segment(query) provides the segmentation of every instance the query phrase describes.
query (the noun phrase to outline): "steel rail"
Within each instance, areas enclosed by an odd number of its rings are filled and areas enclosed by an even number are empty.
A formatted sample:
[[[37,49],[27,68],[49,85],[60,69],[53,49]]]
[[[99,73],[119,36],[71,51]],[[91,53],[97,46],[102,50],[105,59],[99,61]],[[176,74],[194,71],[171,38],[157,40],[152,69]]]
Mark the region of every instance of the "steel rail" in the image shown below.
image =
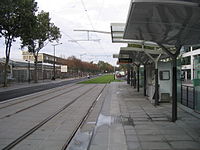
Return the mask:
[[[46,117],[43,121],[40,122],[32,128],[22,135],[13,141],[1,150],[9,150],[16,146],[18,144],[25,139],[30,135],[40,128],[41,127],[52,119],[63,111],[75,102],[81,97],[87,94],[91,90],[95,87],[98,85],[96,85],[92,87],[86,91],[82,94],[73,99],[72,101],[68,103],[58,110],[50,115],[51,116]]]
[[[103,91],[107,85],[108,84],[106,84],[99,93],[95,99],[92,104],[87,111],[83,117],[79,122],[75,129],[73,131],[69,138],[67,139],[61,150],[66,150],[70,143],[72,141],[76,134],[78,130],[82,127],[89,116],[93,109],[100,97]]]
[[[48,94],[53,92],[54,93],[58,91],[60,91],[60,87],[62,90],[63,86],[67,86],[65,85],[62,86],[54,89],[53,87],[54,91],[49,91],[48,93],[44,93],[33,97],[31,99],[27,98],[23,100],[10,104],[2,107],[0,107],[0,109],[6,108],[10,106],[11,106],[25,102],[26,102],[33,99],[43,96],[48,95]],[[69,88],[74,86],[76,84],[71,85],[73,86],[69,86]],[[51,88],[50,90],[52,90]]]
[[[30,108],[32,108],[38,105],[53,99],[53,98],[57,98],[55,97],[67,94],[72,91],[79,88],[84,87],[82,86],[78,86],[80,87],[76,87],[72,89],[71,89],[68,91],[63,92],[59,94],[58,94],[46,99],[34,104],[29,106],[16,111],[16,112],[9,114],[6,115],[1,117],[0,118],[1,119],[7,118],[19,113],[24,111]],[[48,95],[50,93],[49,91]]]

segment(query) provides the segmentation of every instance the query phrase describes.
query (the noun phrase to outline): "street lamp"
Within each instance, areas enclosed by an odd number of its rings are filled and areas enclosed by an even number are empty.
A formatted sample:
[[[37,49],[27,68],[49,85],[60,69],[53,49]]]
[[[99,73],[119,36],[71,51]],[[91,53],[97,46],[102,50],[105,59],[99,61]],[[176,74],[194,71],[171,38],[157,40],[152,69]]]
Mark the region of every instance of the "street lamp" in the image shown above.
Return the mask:
[[[53,75],[52,80],[55,80],[56,76],[55,63],[55,48],[57,45],[61,45],[63,43],[58,43],[56,44],[52,44],[52,45],[54,48],[54,56],[53,69]]]
[[[24,60],[28,62],[28,83],[30,83],[30,60]]]

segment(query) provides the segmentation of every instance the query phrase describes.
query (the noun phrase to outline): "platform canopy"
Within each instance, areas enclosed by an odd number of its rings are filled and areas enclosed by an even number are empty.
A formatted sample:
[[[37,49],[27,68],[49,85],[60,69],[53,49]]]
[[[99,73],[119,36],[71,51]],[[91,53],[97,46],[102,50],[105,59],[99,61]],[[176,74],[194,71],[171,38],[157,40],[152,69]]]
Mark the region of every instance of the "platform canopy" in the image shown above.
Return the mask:
[[[131,52],[142,52],[140,53],[148,52],[150,54],[156,54],[154,55],[158,54],[156,55],[161,54],[166,54],[166,53],[159,49],[153,49],[155,50],[145,48],[141,48],[131,47],[122,47],[119,49],[124,51]]]
[[[130,40],[130,39],[128,40],[123,38],[124,34],[125,27],[125,23],[111,23],[111,32],[112,42],[115,43],[125,43],[134,44],[138,44],[142,45],[143,44],[147,46],[153,46],[158,47],[158,45],[156,43],[148,41],[140,40]]]
[[[149,59],[149,58],[144,52],[140,51],[134,51],[130,50],[132,51],[124,49],[120,49],[120,53],[118,54],[122,55],[126,55],[124,54],[128,55],[130,55],[128,56],[132,59],[132,63],[141,64],[142,64],[148,61]]]
[[[189,45],[193,45],[200,44],[200,0],[132,0],[131,3],[127,20],[124,32],[123,38],[127,40],[138,40],[151,41],[157,43],[176,46]]]
[[[160,56],[159,58],[163,59],[168,58],[168,55],[160,49],[154,49],[154,50],[146,48],[142,47],[144,48],[128,47],[121,47],[120,49],[120,53],[118,54],[123,55],[129,55],[129,57],[133,59],[133,62],[135,62],[143,64],[148,62],[152,62],[152,59],[156,59],[160,54]]]

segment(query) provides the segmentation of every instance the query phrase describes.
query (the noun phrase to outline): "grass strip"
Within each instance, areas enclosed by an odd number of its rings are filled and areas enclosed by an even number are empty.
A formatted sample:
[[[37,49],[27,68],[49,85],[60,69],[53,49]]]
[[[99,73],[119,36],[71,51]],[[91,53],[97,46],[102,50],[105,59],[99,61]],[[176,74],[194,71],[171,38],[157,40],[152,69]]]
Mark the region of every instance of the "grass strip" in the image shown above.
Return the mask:
[[[81,84],[104,84],[112,82],[120,82],[123,80],[114,80],[114,75],[104,75],[102,76],[85,81],[81,82],[79,83]]]

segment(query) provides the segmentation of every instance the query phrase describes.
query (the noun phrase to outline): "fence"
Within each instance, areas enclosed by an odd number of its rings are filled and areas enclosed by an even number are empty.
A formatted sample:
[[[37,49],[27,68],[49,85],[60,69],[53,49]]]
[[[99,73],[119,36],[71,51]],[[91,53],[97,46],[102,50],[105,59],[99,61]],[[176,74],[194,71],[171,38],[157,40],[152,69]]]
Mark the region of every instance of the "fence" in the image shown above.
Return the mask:
[[[183,85],[181,85],[181,104],[182,104],[192,109],[195,109],[195,87],[191,86]]]
[[[17,82],[24,82],[33,81],[34,79],[34,64],[30,64],[30,67],[28,63],[20,63],[22,62],[18,63],[9,68],[8,77],[7,76],[8,82],[8,83]],[[60,66],[56,66],[55,68],[56,74],[56,78],[69,78],[81,76],[85,76],[90,72],[85,71],[85,72],[80,71],[76,69],[70,68],[69,67],[68,72],[61,72],[61,70]],[[38,80],[52,79],[53,75],[53,66],[49,65],[44,65],[40,63],[38,63],[37,70],[37,74]],[[0,68],[0,84],[3,84],[3,80],[4,80],[3,76],[4,76],[3,68]]]

